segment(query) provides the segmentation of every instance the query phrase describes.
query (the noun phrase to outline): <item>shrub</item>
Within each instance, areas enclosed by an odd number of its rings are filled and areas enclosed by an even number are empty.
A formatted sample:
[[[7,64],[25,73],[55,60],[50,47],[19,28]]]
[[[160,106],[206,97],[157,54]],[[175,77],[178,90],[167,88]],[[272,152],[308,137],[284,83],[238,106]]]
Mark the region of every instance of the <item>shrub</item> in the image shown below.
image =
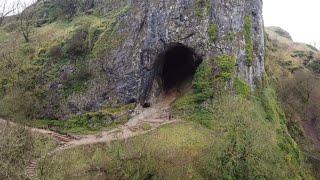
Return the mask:
[[[205,95],[206,94],[211,94],[211,91],[210,93],[213,83],[213,72],[211,67],[210,66],[209,61],[205,61],[200,65],[195,74],[193,82],[193,86],[195,90],[196,93],[201,93]]]
[[[24,170],[28,160],[31,156],[31,151],[33,148],[33,141],[30,133],[25,128],[21,127],[14,127],[10,125],[2,124],[0,126],[0,169],[1,167],[0,175],[0,179],[24,179]]]
[[[73,35],[70,39],[66,41],[65,48],[67,54],[71,57],[77,57],[85,55],[89,50],[88,34],[87,28],[83,27],[76,30]]]
[[[61,58],[62,58],[64,54],[63,55],[63,50],[61,46],[62,45],[55,45],[51,47],[48,52],[48,56],[53,60],[56,62]]]
[[[17,125],[13,125],[7,124],[0,122],[0,169],[1,167],[0,175],[0,179],[28,179],[25,176],[25,169],[28,162],[33,159],[39,158],[46,154],[55,148],[56,144],[52,138],[48,136],[31,132],[27,128]]]
[[[235,91],[237,94],[237,95],[242,97],[245,98],[249,97],[250,93],[251,93],[251,89],[249,85],[245,82],[241,80],[238,78],[237,77],[234,81],[234,87]]]
[[[86,65],[86,62],[80,62],[83,64],[78,65],[78,69],[74,72],[70,74],[67,74],[65,79],[62,80],[63,88],[63,93],[64,97],[67,97],[73,94],[74,93],[83,93],[87,90],[88,86],[88,82],[92,76],[92,74],[91,72]]]
[[[235,57],[226,55],[220,55],[222,56],[218,56],[216,60],[217,64],[217,68],[218,67],[220,71],[220,75],[219,76],[225,81],[229,81],[231,79],[234,72],[236,60]]]
[[[316,73],[319,73],[320,75],[320,60],[318,61],[312,61],[311,64],[310,62],[308,66]]]

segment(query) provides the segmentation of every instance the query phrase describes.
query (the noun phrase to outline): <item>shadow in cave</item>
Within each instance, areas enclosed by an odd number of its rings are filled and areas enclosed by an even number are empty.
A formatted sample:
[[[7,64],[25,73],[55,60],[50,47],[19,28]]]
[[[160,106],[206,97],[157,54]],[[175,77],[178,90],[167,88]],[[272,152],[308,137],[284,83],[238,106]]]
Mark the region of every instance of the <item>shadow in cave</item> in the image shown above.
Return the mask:
[[[162,67],[161,78],[165,95],[172,93],[180,93],[184,90],[187,85],[191,85],[192,80],[195,73],[202,60],[194,51],[194,50],[188,47],[181,44],[174,44],[169,46],[166,51],[162,55],[162,61],[163,65]]]

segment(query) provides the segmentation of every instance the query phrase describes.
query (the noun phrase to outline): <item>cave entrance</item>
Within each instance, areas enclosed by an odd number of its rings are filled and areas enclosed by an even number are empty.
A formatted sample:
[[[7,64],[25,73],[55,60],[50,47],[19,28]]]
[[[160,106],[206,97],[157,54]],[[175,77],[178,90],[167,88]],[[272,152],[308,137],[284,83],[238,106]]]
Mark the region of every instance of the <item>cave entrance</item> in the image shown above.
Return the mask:
[[[163,86],[163,90],[165,94],[170,93],[174,91],[180,92],[185,89],[186,85],[191,85],[192,80],[195,73],[202,60],[194,51],[194,50],[188,47],[181,44],[174,44],[170,45],[162,55],[162,61],[163,65],[162,67],[161,78]]]

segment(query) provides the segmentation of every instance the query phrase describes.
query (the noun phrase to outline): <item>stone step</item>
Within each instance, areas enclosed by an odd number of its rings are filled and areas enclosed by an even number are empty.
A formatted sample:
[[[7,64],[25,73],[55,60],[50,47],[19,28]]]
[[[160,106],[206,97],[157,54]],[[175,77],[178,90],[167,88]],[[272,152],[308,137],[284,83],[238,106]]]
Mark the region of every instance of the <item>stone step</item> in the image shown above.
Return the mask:
[[[66,142],[70,142],[74,140],[75,139],[67,136],[65,136],[53,133],[50,135],[57,140],[59,141]]]

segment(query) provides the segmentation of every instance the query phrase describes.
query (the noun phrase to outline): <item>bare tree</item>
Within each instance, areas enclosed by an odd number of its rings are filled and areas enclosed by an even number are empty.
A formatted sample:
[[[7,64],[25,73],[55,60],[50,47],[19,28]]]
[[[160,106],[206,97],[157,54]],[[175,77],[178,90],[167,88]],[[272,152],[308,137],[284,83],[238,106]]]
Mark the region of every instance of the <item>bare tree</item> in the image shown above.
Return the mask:
[[[5,17],[14,12],[14,6],[9,7],[8,4],[8,0],[3,0],[5,1],[1,4],[3,5],[0,5],[0,26],[2,26],[4,21]]]
[[[17,16],[19,24],[19,29],[22,34],[24,38],[25,42],[29,42],[30,40],[30,35],[32,31],[32,28],[34,24],[34,20],[35,12],[32,8],[28,8],[28,6],[25,2],[19,1],[17,4],[17,9],[21,10],[21,11]]]

